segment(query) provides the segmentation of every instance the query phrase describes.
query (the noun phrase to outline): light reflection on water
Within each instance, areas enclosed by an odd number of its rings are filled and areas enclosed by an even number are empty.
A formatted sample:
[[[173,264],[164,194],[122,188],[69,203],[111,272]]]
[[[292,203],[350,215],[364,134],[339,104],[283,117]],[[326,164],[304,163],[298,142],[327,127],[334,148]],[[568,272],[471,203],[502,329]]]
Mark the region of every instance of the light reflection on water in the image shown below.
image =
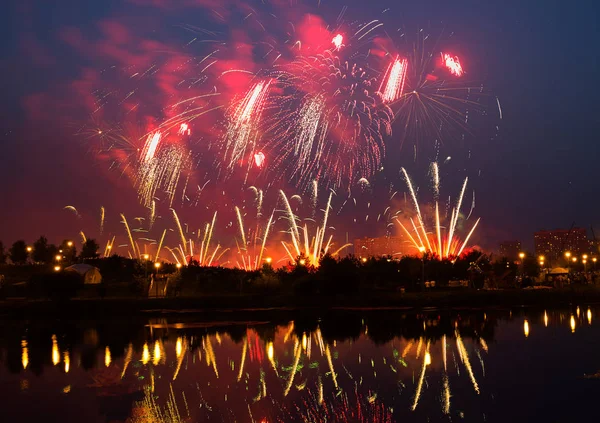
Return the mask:
[[[588,416],[598,411],[584,398],[599,394],[600,346],[590,341],[600,333],[593,324],[593,309],[578,307],[574,310],[522,312],[432,312],[416,315],[393,312],[346,312],[321,319],[305,316],[273,322],[197,322],[190,318],[121,322],[73,322],[1,323],[0,349],[3,365],[0,376],[5,382],[0,389],[7,413],[25,422],[37,421],[23,405],[25,400],[35,400],[38,408],[64,422],[194,422],[199,421],[304,422],[480,421],[526,421],[545,415],[553,418],[562,415],[567,422],[577,413]],[[548,402],[560,390],[557,398],[570,397],[573,387],[578,394],[567,403]],[[584,356],[578,346],[586,346]]]

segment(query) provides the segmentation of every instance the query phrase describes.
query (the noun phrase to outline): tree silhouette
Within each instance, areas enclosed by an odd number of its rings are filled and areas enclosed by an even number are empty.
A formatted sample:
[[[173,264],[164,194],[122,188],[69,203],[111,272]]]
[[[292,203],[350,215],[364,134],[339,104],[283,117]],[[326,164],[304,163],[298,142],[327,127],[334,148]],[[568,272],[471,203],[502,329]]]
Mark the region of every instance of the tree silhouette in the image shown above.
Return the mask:
[[[24,240],[18,240],[12,245],[9,251],[9,255],[11,260],[14,264],[22,264],[26,263],[28,257],[27,246]]]
[[[48,264],[53,262],[58,251],[57,247],[52,244],[48,244],[47,237],[42,236],[33,244],[33,250],[32,257],[35,262],[44,263]]]
[[[2,242],[0,240],[0,265],[6,263],[7,255],[6,255],[4,246]]]
[[[83,245],[80,257],[83,259],[93,258],[97,258],[99,256],[98,252],[99,248],[99,246],[95,240],[90,238],[86,240],[86,241]]]
[[[75,262],[77,257],[75,244],[71,241],[67,240],[63,240],[59,247],[59,250],[62,250],[62,254],[64,258],[64,262],[69,264]]]

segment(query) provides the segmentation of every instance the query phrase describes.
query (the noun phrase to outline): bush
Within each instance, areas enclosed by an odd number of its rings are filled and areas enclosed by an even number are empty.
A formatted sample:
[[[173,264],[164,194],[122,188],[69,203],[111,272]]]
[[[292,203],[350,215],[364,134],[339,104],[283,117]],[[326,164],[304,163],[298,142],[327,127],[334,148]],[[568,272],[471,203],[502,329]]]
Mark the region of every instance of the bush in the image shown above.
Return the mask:
[[[250,286],[252,291],[260,293],[277,293],[281,287],[281,283],[279,279],[275,273],[264,273],[260,272],[262,273],[257,277],[251,281]]]

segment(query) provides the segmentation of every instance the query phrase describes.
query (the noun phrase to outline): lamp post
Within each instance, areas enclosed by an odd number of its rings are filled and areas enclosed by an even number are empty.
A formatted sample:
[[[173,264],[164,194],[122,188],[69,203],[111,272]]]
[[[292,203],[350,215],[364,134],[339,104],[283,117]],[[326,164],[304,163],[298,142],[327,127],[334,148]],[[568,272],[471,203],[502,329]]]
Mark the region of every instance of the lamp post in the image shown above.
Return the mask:
[[[570,262],[571,252],[568,251],[564,253],[567,263],[567,268],[569,272],[570,270]]]
[[[144,260],[145,278],[145,280],[147,280],[148,266],[148,262],[149,256],[148,254],[144,254],[143,256]]]
[[[158,299],[158,271],[161,265],[161,263],[157,262],[153,264],[156,269],[156,274],[157,276],[155,281],[156,289],[156,296]]]
[[[525,273],[524,270],[524,260],[525,256],[526,256],[524,252],[520,252],[519,255],[521,267],[521,275],[522,279]]]
[[[593,264],[593,268],[595,272],[596,267],[597,257],[593,257],[592,260]]]

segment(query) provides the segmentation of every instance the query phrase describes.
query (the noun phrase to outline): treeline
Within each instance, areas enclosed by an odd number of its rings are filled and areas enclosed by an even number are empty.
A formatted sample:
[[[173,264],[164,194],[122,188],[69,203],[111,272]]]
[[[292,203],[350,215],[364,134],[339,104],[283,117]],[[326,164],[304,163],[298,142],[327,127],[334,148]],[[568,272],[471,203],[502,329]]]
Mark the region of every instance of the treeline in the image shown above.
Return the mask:
[[[299,256],[296,261],[278,269],[274,269],[270,264],[264,264],[260,270],[252,271],[214,267],[202,267],[194,263],[184,268],[169,290],[171,296],[192,296],[197,293],[242,293],[282,295],[296,294],[301,295],[360,295],[365,292],[406,290],[411,291],[419,291],[425,288],[425,282],[435,281],[435,287],[446,287],[453,281],[462,281],[473,288],[482,288],[486,281],[491,285],[511,285],[519,273],[537,277],[540,270],[535,261],[529,261],[520,266],[506,259],[492,261],[490,257],[479,251],[472,251],[454,260],[440,260],[432,255],[427,254],[423,257],[405,256],[400,259],[389,257],[375,257],[368,259],[361,259],[352,256],[337,258],[326,255],[320,261],[318,266],[311,266],[307,257]]]
[[[10,263],[16,265],[22,265],[30,263],[39,264],[48,264],[61,263],[69,265],[84,260],[99,257],[98,251],[100,247],[94,239],[86,239],[82,246],[81,252],[77,255],[77,250],[74,242],[69,240],[63,240],[58,246],[54,244],[49,243],[45,236],[42,236],[31,245],[29,245],[23,240],[15,241],[10,248],[6,249],[3,243],[0,240],[0,265]]]
[[[483,288],[486,281],[489,286],[512,286],[517,275],[538,276],[540,268],[534,260],[518,265],[506,259],[493,260],[480,251],[472,251],[454,260],[440,260],[432,255],[416,256],[405,256],[400,259],[385,257],[362,259],[351,256],[338,259],[326,254],[315,267],[306,256],[298,256],[295,261],[276,269],[266,262],[259,270],[251,271],[233,268],[201,266],[193,260],[183,267],[167,262],[156,263],[147,259],[133,259],[114,255],[104,258],[98,258],[97,243],[89,239],[78,256],[72,243],[66,241],[56,248],[41,237],[31,248],[30,257],[21,265],[2,265],[0,271],[4,279],[1,296],[24,297],[52,297],[95,296],[146,297],[154,280],[158,281],[154,286],[155,291],[166,297],[192,297],[206,295],[232,295],[255,294],[273,296],[299,295],[303,296],[320,295],[325,296],[338,295],[357,296],[369,293],[400,291],[420,291],[435,284],[435,289],[458,285],[452,280],[474,288]],[[73,272],[63,272],[65,267],[79,260],[98,268],[102,277],[102,284],[98,287],[84,286],[81,278]]]

